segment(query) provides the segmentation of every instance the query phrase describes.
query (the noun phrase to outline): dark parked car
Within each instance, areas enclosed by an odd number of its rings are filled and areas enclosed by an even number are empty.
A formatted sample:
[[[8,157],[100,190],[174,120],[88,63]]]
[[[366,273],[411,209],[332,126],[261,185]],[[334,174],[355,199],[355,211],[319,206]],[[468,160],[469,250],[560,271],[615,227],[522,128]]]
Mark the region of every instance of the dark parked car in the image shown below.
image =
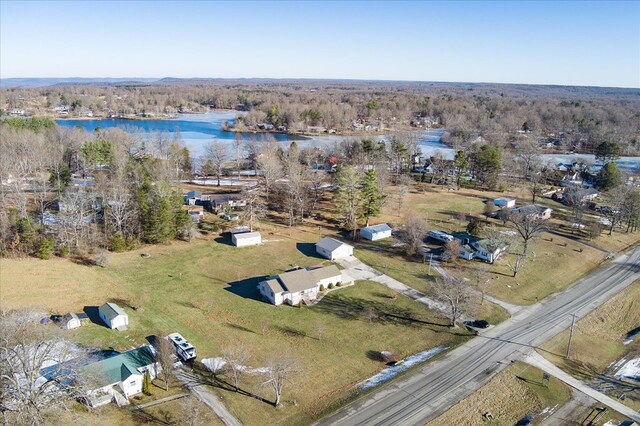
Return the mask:
[[[488,328],[490,324],[485,320],[475,320],[471,321],[466,321],[464,322],[465,326],[472,328],[479,329],[484,329]]]

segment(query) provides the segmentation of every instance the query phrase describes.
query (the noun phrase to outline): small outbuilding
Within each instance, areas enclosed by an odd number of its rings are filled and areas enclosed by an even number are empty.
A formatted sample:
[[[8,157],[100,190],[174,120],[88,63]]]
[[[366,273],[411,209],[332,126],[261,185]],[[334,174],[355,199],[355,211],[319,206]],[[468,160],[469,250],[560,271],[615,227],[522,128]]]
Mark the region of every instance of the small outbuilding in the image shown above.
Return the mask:
[[[333,238],[327,237],[323,237],[316,245],[316,252],[326,258],[332,260],[348,257],[353,255],[353,247],[345,243],[339,241]]]
[[[242,247],[256,245],[261,244],[262,240],[261,239],[261,234],[258,232],[246,232],[244,233],[238,233],[232,234],[232,241],[234,245],[238,247]]]
[[[511,208],[515,207],[516,203],[516,200],[512,198],[501,197],[493,200],[493,204],[497,207],[504,208]]]
[[[368,226],[360,229],[360,235],[365,239],[372,241],[374,241],[386,238],[391,237],[392,229],[388,224],[377,224],[379,225]]]
[[[67,313],[63,318],[61,322],[61,327],[65,329],[72,329],[79,328],[81,325],[81,321],[77,314],[73,313]]]
[[[101,319],[108,327],[112,329],[123,328],[128,325],[128,316],[117,304],[113,303],[106,303],[99,307],[98,312]]]

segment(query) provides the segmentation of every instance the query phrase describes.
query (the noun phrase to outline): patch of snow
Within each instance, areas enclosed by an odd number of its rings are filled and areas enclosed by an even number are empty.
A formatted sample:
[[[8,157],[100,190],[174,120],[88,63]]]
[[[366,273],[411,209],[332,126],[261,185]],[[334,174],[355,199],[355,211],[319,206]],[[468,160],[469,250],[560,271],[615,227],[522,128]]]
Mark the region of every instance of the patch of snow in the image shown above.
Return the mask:
[[[554,412],[555,412],[558,407],[558,405],[556,405],[552,407],[546,407],[541,411],[539,415],[542,416],[546,416],[550,415]]]
[[[611,221],[608,219],[603,217],[599,217],[599,222],[603,225],[607,226],[611,226]]]
[[[209,358],[202,359],[202,363],[210,370],[215,373],[219,372],[224,368],[227,363],[223,358],[219,357]],[[264,374],[268,373],[269,369],[266,367],[257,368],[253,368],[245,366],[239,366],[239,370],[251,375]]]
[[[634,380],[640,380],[640,357],[638,357],[629,361],[620,368],[615,374],[616,377],[633,379]]]
[[[360,388],[361,391],[366,391],[374,388],[384,383],[410,368],[433,357],[447,348],[447,346],[439,346],[429,350],[417,353],[406,358],[405,358],[404,362],[385,368],[379,373],[360,383],[356,386]]]
[[[517,234],[517,232],[515,231],[500,231],[500,234],[508,236],[516,236]]]
[[[613,420],[611,420],[607,421],[604,425],[603,423],[603,426],[618,426],[618,423]]]

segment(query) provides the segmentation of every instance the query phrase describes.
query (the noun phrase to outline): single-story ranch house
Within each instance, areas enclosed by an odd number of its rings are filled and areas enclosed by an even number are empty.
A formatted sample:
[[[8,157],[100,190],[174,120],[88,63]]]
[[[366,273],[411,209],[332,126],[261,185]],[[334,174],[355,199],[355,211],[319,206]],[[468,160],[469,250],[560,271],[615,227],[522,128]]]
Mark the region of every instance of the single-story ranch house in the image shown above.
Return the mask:
[[[391,237],[392,229],[389,225],[385,224],[380,224],[378,225],[368,226],[360,229],[360,235],[365,239],[372,241],[374,241],[386,238]]]
[[[232,233],[232,241],[234,245],[238,247],[242,247],[256,245],[261,244],[261,234],[258,232],[246,232],[242,233]]]
[[[154,350],[149,346],[143,346],[108,358],[82,366],[77,373],[80,378],[89,388],[87,399],[88,404],[93,407],[104,405],[115,399],[118,405],[127,405],[129,397],[141,393],[143,389],[144,372],[149,371],[151,379],[155,378],[160,367],[155,361]]]
[[[514,214],[521,214],[527,217],[531,216],[535,216],[541,219],[547,219],[551,218],[552,209],[547,207],[535,204],[531,204],[521,207],[515,208],[511,211],[513,215]]]
[[[117,304],[113,303],[106,303],[99,307],[98,312],[101,319],[109,328],[114,329],[128,326],[128,316]]]
[[[328,288],[331,284],[335,285],[343,280],[342,272],[334,265],[315,269],[306,268],[287,272],[271,277],[263,281],[258,284],[258,289],[262,295],[274,305],[279,305],[283,303],[287,303],[291,305],[296,305],[303,301],[310,301],[316,299],[321,287]]]
[[[509,244],[503,241],[492,239],[480,239],[469,234],[465,233],[455,233],[454,236],[461,241],[460,257],[466,260],[471,260],[477,258],[483,260],[488,263],[493,263],[508,249]]]
[[[345,243],[343,243],[335,239],[328,237],[323,237],[316,245],[316,252],[326,258],[332,260],[348,257],[353,255],[353,247]]]

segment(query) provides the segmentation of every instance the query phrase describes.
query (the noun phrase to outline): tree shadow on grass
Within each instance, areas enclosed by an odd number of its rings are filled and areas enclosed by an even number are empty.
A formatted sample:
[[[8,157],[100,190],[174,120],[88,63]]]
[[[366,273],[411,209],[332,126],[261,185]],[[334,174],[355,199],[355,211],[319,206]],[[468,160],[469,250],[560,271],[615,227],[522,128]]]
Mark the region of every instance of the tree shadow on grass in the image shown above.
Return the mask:
[[[215,374],[205,366],[198,362],[194,362],[192,366],[194,375],[190,382],[186,384],[189,388],[194,386],[203,385],[207,385],[222,390],[232,392],[236,392],[241,395],[247,396],[268,404],[273,406],[273,402],[266,399],[258,395],[241,388],[236,389],[233,384],[225,380],[221,374]]]
[[[415,317],[413,312],[409,309],[385,303],[335,294],[324,298],[321,302],[311,308],[318,311],[336,316],[343,319],[352,320],[365,320],[377,323],[386,324],[397,324],[409,326],[418,326],[423,325],[439,327],[448,327],[444,324],[422,320],[422,319]]]
[[[236,324],[230,323],[226,323],[226,325],[227,327],[241,331],[242,331],[255,334],[255,331],[252,330],[246,327]]]
[[[257,288],[258,284],[268,278],[267,276],[258,276],[249,278],[228,283],[228,286],[223,289],[235,295],[248,299],[252,299],[258,301],[262,301],[263,299],[259,292]]]

